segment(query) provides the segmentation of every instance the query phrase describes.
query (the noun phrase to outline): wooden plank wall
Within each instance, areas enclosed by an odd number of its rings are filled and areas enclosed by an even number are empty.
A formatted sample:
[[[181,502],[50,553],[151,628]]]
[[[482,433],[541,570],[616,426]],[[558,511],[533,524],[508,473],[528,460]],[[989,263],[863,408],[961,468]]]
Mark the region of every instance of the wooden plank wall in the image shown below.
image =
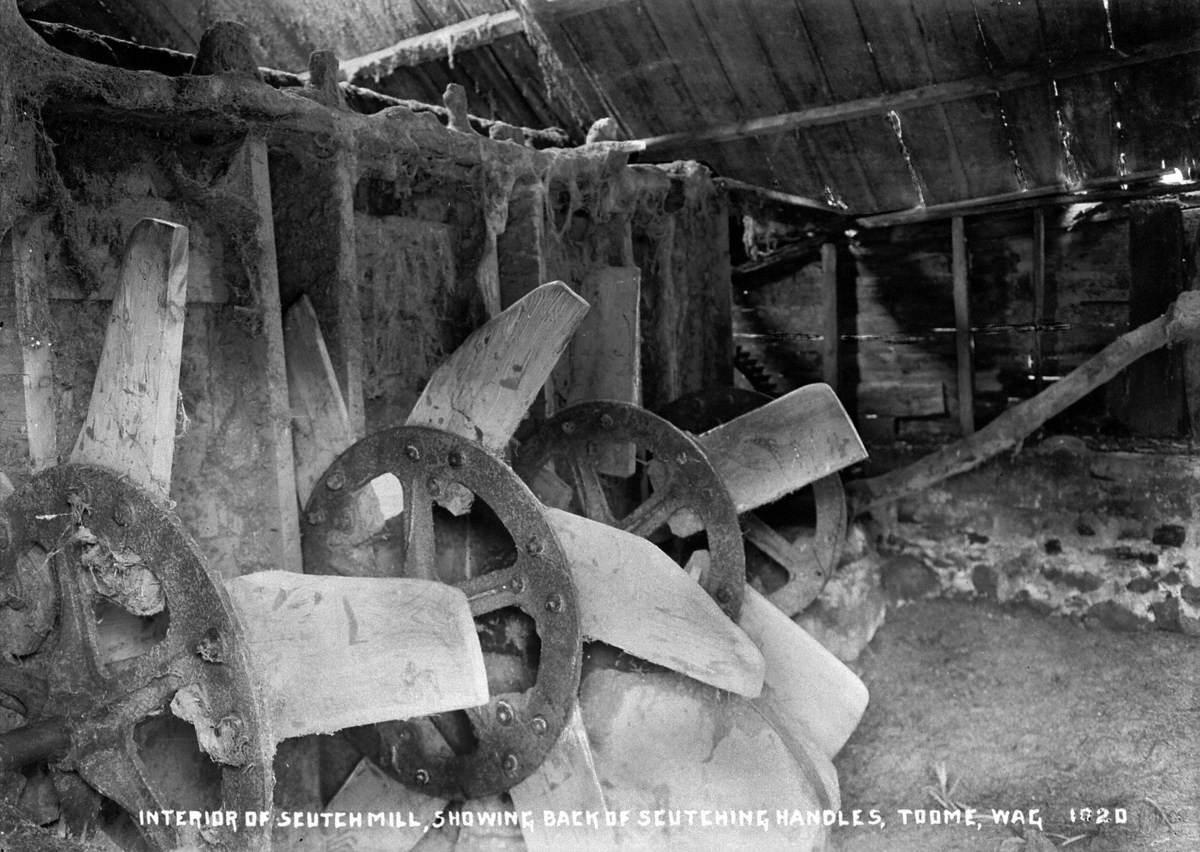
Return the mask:
[[[1034,267],[1035,221],[1033,211],[966,219],[971,323],[974,333],[976,427],[981,426],[1010,405],[1037,392],[1037,364],[1048,382],[1069,372],[1130,326],[1130,224],[1124,208],[1074,208],[1044,210],[1045,254],[1042,323],[1038,333]],[[893,441],[944,441],[960,434],[954,398],[956,383],[955,322],[949,221],[858,231],[848,252],[853,270],[840,278],[840,394],[866,437],[877,443]],[[734,342],[761,360],[777,380],[779,391],[822,379],[822,265],[815,253],[812,261],[774,280],[739,278],[735,291]],[[1121,434],[1102,391],[1076,406],[1059,425],[1071,429]],[[1192,246],[1200,210],[1184,209],[1183,245]]]

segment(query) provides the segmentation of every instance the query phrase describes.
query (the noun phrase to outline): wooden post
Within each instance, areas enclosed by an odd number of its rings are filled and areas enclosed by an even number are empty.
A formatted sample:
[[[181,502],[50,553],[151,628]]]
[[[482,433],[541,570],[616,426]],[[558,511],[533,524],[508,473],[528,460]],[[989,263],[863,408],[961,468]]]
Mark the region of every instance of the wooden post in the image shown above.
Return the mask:
[[[1035,391],[1040,390],[1044,374],[1041,329],[1046,320],[1045,311],[1046,306],[1045,277],[1045,216],[1043,208],[1035,208],[1033,216],[1033,251],[1031,276],[1033,289],[1033,343],[1032,364],[1035,381]]]
[[[359,301],[359,285],[355,228],[354,189],[357,172],[357,159],[352,138],[346,147],[334,157],[332,186],[337,205],[337,218],[335,222],[337,237],[336,281],[333,296],[337,303],[336,323],[337,327],[337,360],[334,364],[352,425],[358,438],[365,435],[365,417],[362,381],[362,316]]]
[[[822,244],[821,250],[822,272],[823,323],[822,330],[823,343],[822,352],[822,378],[836,393],[838,389],[839,355],[838,290],[837,286],[838,266],[838,246],[831,242]]]
[[[291,433],[291,411],[288,390],[273,220],[267,147],[261,138],[251,138],[246,143],[243,153],[250,197],[258,212],[258,224],[255,235],[258,282],[265,348],[264,371],[267,385],[270,434],[268,440],[276,476],[275,500],[278,513],[278,569],[302,572],[293,444]]]
[[[955,315],[958,388],[957,392],[959,423],[964,436],[974,432],[974,380],[973,343],[970,320],[968,274],[968,261],[963,216],[952,218],[952,248],[953,294]]]
[[[1184,288],[1183,250],[1184,230],[1181,207],[1175,200],[1133,202],[1129,208],[1129,252],[1130,272],[1129,321],[1131,327],[1139,326],[1162,313]],[[1115,382],[1108,399],[1111,411],[1133,434],[1172,437],[1183,435],[1187,418],[1184,396],[1184,368],[1181,352],[1162,351],[1150,355],[1131,367]]]
[[[33,220],[16,223],[0,244],[0,424],[4,437],[0,450],[3,468],[19,470],[23,473],[35,473],[57,462],[56,425],[50,332],[46,294],[42,221]]]

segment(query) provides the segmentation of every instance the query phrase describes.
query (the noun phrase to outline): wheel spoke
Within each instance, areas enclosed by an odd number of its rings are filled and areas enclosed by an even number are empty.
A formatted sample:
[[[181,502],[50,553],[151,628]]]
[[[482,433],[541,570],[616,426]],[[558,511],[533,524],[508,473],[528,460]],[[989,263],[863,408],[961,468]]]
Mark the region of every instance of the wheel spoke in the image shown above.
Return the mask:
[[[467,579],[456,586],[467,595],[473,616],[479,616],[518,603],[523,586],[521,569],[519,565],[514,567],[498,570]]]
[[[584,516],[592,520],[611,525],[615,523],[609,503],[594,463],[588,460],[573,457],[568,460],[572,485]]]
[[[137,813],[161,810],[167,803],[160,802],[146,779],[131,743],[98,749],[79,758],[77,763],[79,774],[94,788],[115,802],[125,810],[137,825]],[[163,825],[138,825],[138,829],[152,848],[173,849],[181,845],[181,839],[172,827]]]
[[[648,538],[655,531],[665,525],[668,521],[680,508],[679,501],[675,500],[669,491],[661,491],[651,494],[650,498],[637,507],[618,524],[619,528],[643,538]]]
[[[0,666],[0,707],[16,712],[28,717],[39,712],[45,700],[48,689],[48,685],[45,678],[26,669],[8,665]]]
[[[436,547],[433,517],[433,506],[427,483],[419,474],[407,483],[404,490],[408,502],[404,514],[405,555],[404,576],[411,578],[436,580]]]

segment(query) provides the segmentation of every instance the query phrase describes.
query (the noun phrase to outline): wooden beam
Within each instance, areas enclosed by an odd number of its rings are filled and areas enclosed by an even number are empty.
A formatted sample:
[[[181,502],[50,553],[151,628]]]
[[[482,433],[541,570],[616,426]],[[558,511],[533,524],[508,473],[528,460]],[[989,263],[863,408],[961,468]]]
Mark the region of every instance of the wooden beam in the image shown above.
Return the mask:
[[[838,314],[838,245],[828,242],[821,246],[822,274],[822,344],[821,349],[822,381],[833,389],[836,394],[838,388],[840,337]]]
[[[1129,325],[1134,328],[1161,314],[1185,287],[1184,258],[1184,225],[1181,205],[1176,199],[1141,201],[1129,205]],[[1184,397],[1184,367],[1180,350],[1154,352],[1131,366],[1112,384],[1108,397],[1109,413],[1126,426],[1131,434],[1164,437],[1177,437],[1184,433],[1187,416]]]
[[[988,74],[804,109],[691,131],[668,134],[621,143],[628,150],[653,151],[693,146],[700,143],[718,143],[812,127],[840,123],[860,118],[931,105],[970,99],[985,95],[1040,85],[1067,78],[1090,75],[1200,52],[1200,34],[1151,43],[1130,54],[1110,50],[1067,62],[1021,69],[998,75]]]
[[[501,38],[525,31],[525,24],[517,10],[506,10],[502,12],[483,14],[431,31],[403,39],[388,47],[342,62],[341,67],[349,81],[368,79],[377,81],[399,69],[447,58],[452,63],[454,54],[470,51],[488,45]]]
[[[1037,395],[1007,410],[976,433],[926,456],[909,466],[869,479],[855,481],[848,486],[853,516],[879,505],[918,493],[950,477],[973,469],[999,453],[1017,446],[1047,421],[1104,384],[1145,355],[1167,345],[1193,342],[1200,338],[1200,291],[1187,291],[1161,316],[1121,336],[1059,381]]]
[[[36,473],[58,462],[51,331],[46,294],[44,235],[45,222],[40,218],[17,223],[0,243],[0,406],[0,459],[7,468]]]
[[[838,219],[846,217],[848,211],[805,197],[770,189],[730,178],[718,177],[713,181],[732,195],[743,195],[781,206],[822,214]]]
[[[540,20],[546,20],[559,21],[597,11],[601,11],[629,4],[632,0],[524,0],[525,4],[535,13]]]
[[[287,384],[286,357],[283,334],[267,147],[261,138],[251,138],[246,141],[241,155],[247,183],[247,193],[258,214],[254,238],[254,256],[263,328],[265,362],[263,366],[268,396],[269,446],[276,477],[275,500],[278,507],[279,570],[300,572],[302,568],[299,540],[299,511],[296,498],[295,464],[291,431],[291,410]]]
[[[485,47],[505,37],[526,32],[527,25],[519,9],[509,9],[504,11],[483,14],[400,40],[391,46],[342,62],[341,67],[350,82],[368,79],[377,81],[400,68],[410,67],[447,58],[452,65],[455,55]],[[629,0],[557,0],[553,2],[531,0],[528,5],[539,21],[557,21],[629,2]]]
[[[65,24],[28,20],[27,24],[53,47],[71,55],[79,55],[79,45],[93,41],[109,49],[115,57],[117,66],[130,70],[151,70],[169,76],[178,76],[190,73],[194,60],[194,55],[165,48],[151,47]],[[338,86],[355,111],[373,113],[395,106],[401,106],[413,112],[432,112],[444,120],[447,114],[443,107],[414,100],[397,98],[359,86],[343,82]],[[259,72],[267,84],[278,89],[303,88],[311,77],[310,72],[296,73],[259,66]],[[568,144],[569,139],[561,129],[520,128],[529,144],[539,147],[561,147]],[[477,116],[470,116],[473,126],[486,136],[500,122]]]
[[[1033,370],[1035,378],[1035,388],[1040,390],[1043,374],[1043,360],[1041,327],[1046,320],[1045,311],[1046,306],[1045,279],[1045,213],[1040,207],[1033,212],[1033,226],[1034,234],[1032,263],[1033,311]]]
[[[1179,193],[1192,191],[1198,186],[1196,182],[1185,184],[1162,184],[1161,179],[1174,171],[1157,169],[1133,174],[1091,180],[1074,187],[1062,183],[1018,191],[875,215],[858,217],[854,222],[859,226],[869,228],[889,227],[905,224],[913,224],[949,218],[959,215],[1004,212],[1032,207],[1097,201],[1113,197],[1125,197],[1133,193],[1145,191]],[[1126,188],[1118,195],[1095,192],[1114,188]]]
[[[974,432],[974,376],[973,343],[970,321],[968,267],[964,220],[961,216],[952,218],[952,251],[953,295],[956,332],[957,392],[959,424],[964,435],[969,435]]]

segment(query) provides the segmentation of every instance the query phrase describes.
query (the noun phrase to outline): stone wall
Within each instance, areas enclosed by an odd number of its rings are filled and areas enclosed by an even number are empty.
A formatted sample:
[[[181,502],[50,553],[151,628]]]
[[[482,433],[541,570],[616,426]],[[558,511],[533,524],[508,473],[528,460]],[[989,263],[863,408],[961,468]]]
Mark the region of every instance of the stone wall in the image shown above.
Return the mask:
[[[1157,447],[1155,452],[1118,452],[1093,449],[1078,438],[1058,437],[1015,455],[998,458],[978,469],[947,481],[876,516],[879,545],[892,556],[883,566],[884,583],[900,582],[904,573],[914,593],[990,598],[1095,620],[1120,630],[1165,629],[1200,635],[1200,464],[1200,457],[1172,447]],[[930,583],[911,582],[924,571]]]

